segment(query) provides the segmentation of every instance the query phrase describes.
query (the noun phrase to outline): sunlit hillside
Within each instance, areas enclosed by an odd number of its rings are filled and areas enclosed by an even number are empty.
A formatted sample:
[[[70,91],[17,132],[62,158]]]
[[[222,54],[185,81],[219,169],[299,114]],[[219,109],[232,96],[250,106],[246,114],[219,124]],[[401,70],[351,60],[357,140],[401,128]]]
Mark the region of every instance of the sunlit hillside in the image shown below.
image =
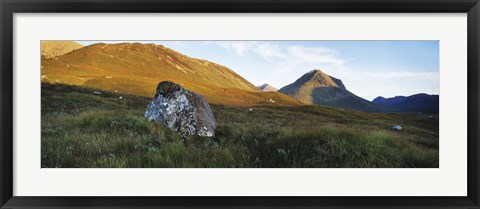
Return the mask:
[[[42,82],[59,83],[89,87],[150,97],[154,95],[157,83],[167,80],[174,82],[190,90],[206,96],[208,103],[234,105],[238,106],[262,104],[279,105],[294,105],[302,103],[283,94],[272,92],[263,92],[230,69],[224,66],[204,60],[192,58],[160,45],[135,43],[124,43],[120,44],[96,44],[84,47],[71,53],[60,56],[54,59],[42,58]]]
[[[73,41],[41,41],[41,55],[47,58],[54,58],[54,57],[66,54],[75,50],[83,47],[83,45]]]

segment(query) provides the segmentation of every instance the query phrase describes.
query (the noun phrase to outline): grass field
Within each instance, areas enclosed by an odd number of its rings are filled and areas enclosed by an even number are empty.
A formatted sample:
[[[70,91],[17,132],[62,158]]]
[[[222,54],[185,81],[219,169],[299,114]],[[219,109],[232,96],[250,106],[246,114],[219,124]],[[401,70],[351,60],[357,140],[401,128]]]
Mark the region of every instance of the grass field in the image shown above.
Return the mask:
[[[219,105],[211,105],[218,124],[215,138],[198,137],[182,140],[177,133],[145,119],[143,115],[150,98],[102,91],[101,95],[93,94],[94,89],[62,85],[42,83],[42,117],[41,121],[42,131],[42,167],[47,168],[63,167],[102,168],[126,167],[131,168],[191,168],[195,167],[222,168],[282,168],[315,167],[343,168],[358,167],[366,168],[381,167],[439,167],[438,118],[418,115],[378,114],[332,108],[321,106],[267,106],[235,107]],[[402,124],[403,131],[395,131],[390,128],[395,124]]]

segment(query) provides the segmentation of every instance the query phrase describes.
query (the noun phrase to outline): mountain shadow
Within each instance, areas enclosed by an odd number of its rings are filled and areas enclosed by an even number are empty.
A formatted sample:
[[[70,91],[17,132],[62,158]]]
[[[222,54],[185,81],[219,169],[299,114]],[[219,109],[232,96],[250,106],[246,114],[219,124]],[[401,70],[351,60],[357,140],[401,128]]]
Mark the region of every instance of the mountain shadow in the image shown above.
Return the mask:
[[[380,96],[376,98],[371,102],[393,108],[399,109],[405,112],[416,112],[435,113],[439,114],[439,95],[431,95],[423,93],[413,95],[409,96],[398,96],[390,98],[385,98]]]

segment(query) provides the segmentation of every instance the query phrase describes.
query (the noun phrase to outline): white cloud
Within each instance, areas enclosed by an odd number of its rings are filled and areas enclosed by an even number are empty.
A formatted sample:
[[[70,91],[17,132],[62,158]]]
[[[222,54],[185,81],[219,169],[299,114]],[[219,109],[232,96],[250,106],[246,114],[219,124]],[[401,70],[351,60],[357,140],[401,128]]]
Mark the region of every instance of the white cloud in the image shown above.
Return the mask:
[[[244,56],[246,52],[247,52],[253,49],[254,46],[258,44],[256,42],[248,41],[216,41],[218,42],[213,42],[224,48],[228,50],[234,51],[237,54],[241,56]]]
[[[231,45],[231,46],[236,53],[243,56],[245,52],[251,50],[253,44],[249,43],[240,42],[236,42],[232,44]]]
[[[319,47],[312,47],[294,46],[290,46],[289,48],[288,46],[288,51],[291,56],[291,60],[292,59],[298,60],[304,62],[319,63],[323,64],[328,63],[334,64],[341,65],[346,61],[342,59],[341,60],[339,53],[335,50]]]
[[[249,41],[217,41],[216,44],[227,50],[232,51],[238,55],[243,56],[248,53],[253,53],[267,60],[276,59],[282,59],[287,62],[292,63],[304,63],[333,64],[341,65],[346,61],[340,57],[340,53],[337,51],[332,49],[321,47],[313,47],[295,46],[283,47],[277,44],[272,44],[267,42]]]
[[[275,58],[285,58],[289,56],[283,52],[282,51],[280,47],[280,46],[272,44],[264,43],[265,44],[260,44],[256,46],[253,50],[255,53],[261,56],[266,59]]]

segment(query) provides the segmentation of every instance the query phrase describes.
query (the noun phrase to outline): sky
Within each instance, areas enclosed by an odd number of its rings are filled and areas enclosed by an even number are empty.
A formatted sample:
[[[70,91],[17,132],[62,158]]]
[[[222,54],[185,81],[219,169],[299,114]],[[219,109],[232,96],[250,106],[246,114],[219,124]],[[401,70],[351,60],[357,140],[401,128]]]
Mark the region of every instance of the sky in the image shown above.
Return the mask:
[[[319,69],[331,76],[342,80],[348,90],[355,94],[368,100],[372,100],[378,96],[391,97],[402,95],[407,96],[419,93],[439,94],[439,41],[434,41],[76,41],[84,45],[88,45],[101,42],[106,43],[136,42],[160,44],[191,57],[208,60],[228,67],[255,85],[267,83],[279,89],[293,82],[304,74],[314,69]]]

